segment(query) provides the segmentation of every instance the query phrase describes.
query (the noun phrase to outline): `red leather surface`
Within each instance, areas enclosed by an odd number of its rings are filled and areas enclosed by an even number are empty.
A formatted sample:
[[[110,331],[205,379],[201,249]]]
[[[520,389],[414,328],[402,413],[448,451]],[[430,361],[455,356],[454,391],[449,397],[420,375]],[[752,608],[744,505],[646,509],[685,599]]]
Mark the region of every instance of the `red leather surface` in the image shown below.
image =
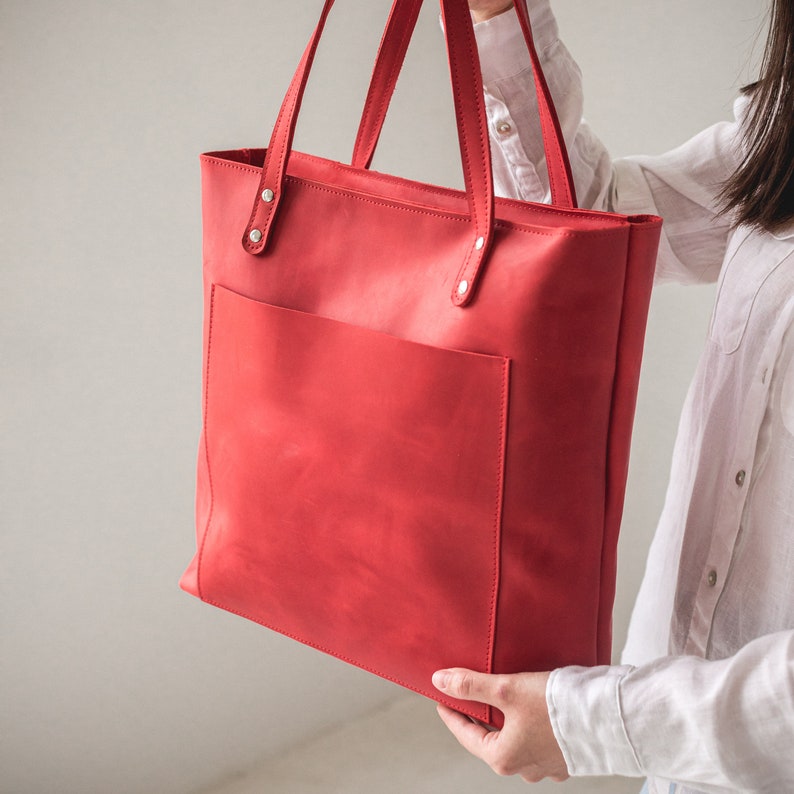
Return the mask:
[[[253,301],[216,285],[211,299],[205,425],[209,473],[213,494],[212,527],[203,549],[197,588],[204,598],[326,650],[339,649],[339,636],[347,638],[345,654],[360,665],[414,688],[424,685],[441,658],[484,668],[490,666],[496,602],[509,365],[507,359],[426,346],[331,320]]]
[[[481,263],[477,292],[462,304],[449,300],[472,248],[472,195],[287,151],[278,213],[265,250],[254,255],[239,243],[266,168],[267,152],[251,149],[205,155],[201,160],[204,234],[205,338],[204,415],[197,489],[197,554],[181,582],[186,590],[436,699],[429,673],[450,664],[504,673],[609,661],[616,548],[642,345],[660,221],[495,199],[490,249]],[[474,704],[453,704],[480,719],[497,724],[500,716]]]

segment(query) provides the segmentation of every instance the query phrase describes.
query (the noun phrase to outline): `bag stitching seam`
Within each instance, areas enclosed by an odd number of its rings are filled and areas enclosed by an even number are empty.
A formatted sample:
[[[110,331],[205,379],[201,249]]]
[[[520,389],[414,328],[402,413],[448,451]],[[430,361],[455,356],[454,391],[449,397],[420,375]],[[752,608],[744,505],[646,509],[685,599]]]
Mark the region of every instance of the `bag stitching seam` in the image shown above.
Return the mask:
[[[204,551],[214,509],[214,493],[209,455],[208,434],[209,377],[210,369],[210,354],[212,342],[214,315],[215,285],[213,285],[210,300],[210,306],[205,375],[205,386],[203,420],[203,442],[207,471],[207,475],[209,490],[209,508],[207,518],[202,536],[196,571],[196,583],[199,596],[203,600],[201,581],[201,574]]]
[[[547,208],[541,204],[533,204],[533,212],[577,219],[590,214],[585,209],[578,212],[572,212],[559,208]],[[245,173],[258,173],[262,170],[255,166],[247,166],[243,164],[237,164],[215,158],[207,154],[207,165],[230,168]],[[597,230],[586,233],[594,235],[606,235],[617,234],[623,231],[628,221],[622,222],[624,216],[620,216],[614,223],[618,224],[613,229]],[[370,172],[370,178],[389,184],[396,184],[398,179]],[[448,195],[444,190],[422,185],[422,189],[432,194],[439,195]],[[518,226],[511,226],[518,231],[540,234],[553,234],[534,230],[524,229]],[[308,180],[299,177],[288,175],[287,180],[310,184]],[[521,202],[502,198],[511,206],[520,206]],[[609,223],[608,217],[614,217],[614,214],[608,213],[603,218]],[[340,193],[340,195],[350,195],[358,197],[352,190],[350,193]],[[337,169],[344,171],[348,168],[334,164]],[[511,222],[497,220],[496,225]],[[443,213],[435,213],[428,210],[427,214],[437,214],[443,216]],[[577,235],[567,234],[566,236],[579,236]]]

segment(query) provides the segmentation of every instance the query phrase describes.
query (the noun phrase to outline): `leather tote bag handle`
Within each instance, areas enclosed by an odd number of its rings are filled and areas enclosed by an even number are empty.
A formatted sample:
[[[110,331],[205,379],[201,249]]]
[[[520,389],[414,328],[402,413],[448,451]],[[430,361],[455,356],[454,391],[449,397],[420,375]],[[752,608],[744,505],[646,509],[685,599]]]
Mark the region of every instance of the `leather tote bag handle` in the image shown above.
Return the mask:
[[[396,85],[421,5],[421,0],[395,1],[377,57],[355,145],[352,161],[354,167],[369,168],[381,133],[388,107]],[[574,186],[568,157],[555,107],[538,57],[525,0],[516,0],[514,7],[519,19],[530,56],[538,103],[542,134],[549,176],[552,205],[574,209],[577,205]],[[405,9],[399,9],[401,2]]]
[[[396,85],[419,14],[423,0],[394,0],[386,28],[381,41],[371,79],[358,131],[351,163],[353,167],[366,169],[370,167]]]
[[[469,240],[451,297],[454,305],[465,306],[472,298],[492,241],[494,196],[489,142],[479,61],[468,5],[460,0],[440,0],[447,47],[464,177],[472,227]],[[265,251],[282,200],[286,169],[300,106],[317,47],[334,0],[325,0],[319,21],[300,62],[281,107],[268,146],[258,189],[242,243],[248,253],[258,255]],[[398,0],[393,11],[401,20],[411,13],[410,0]],[[392,36],[399,34],[399,24],[386,25]],[[557,122],[558,146],[563,153],[564,146]],[[525,13],[522,25],[531,42],[531,34],[524,23],[528,21]],[[571,202],[561,206],[572,206],[572,189],[569,195]],[[394,74],[394,69],[389,69],[386,74]],[[544,131],[550,121],[546,118]]]

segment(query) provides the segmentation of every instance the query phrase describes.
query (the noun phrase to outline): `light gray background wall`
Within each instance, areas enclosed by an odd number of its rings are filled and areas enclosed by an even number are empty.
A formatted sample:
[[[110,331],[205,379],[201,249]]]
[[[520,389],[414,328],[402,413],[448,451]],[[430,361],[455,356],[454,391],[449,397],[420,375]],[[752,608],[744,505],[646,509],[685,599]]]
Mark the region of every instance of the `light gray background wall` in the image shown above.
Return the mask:
[[[0,537],[0,790],[3,794],[197,792],[338,723],[366,712],[398,695],[392,686],[191,599],[175,586],[193,551],[192,487],[200,404],[200,239],[197,153],[213,148],[264,145],[283,92],[321,6],[320,0],[227,0],[138,0],[5,0],[0,6],[0,268],[3,297],[0,330],[2,347]],[[728,114],[762,18],[763,0],[669,0],[663,4],[622,0],[557,0],[555,5],[568,44],[585,70],[588,117],[615,154],[666,149]],[[664,487],[677,414],[708,315],[711,290],[663,288],[654,300],[642,385],[621,556],[615,644],[620,645]],[[426,10],[383,142],[379,169],[457,187],[461,181],[440,35],[434,4]],[[344,160],[348,154],[386,2],[338,2],[298,136],[298,148]]]

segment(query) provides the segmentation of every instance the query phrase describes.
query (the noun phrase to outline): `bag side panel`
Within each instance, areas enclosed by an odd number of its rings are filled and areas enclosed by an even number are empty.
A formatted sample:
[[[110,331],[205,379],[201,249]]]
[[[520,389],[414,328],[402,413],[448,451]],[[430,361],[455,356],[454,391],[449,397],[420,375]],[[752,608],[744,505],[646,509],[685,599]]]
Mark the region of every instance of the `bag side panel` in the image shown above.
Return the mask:
[[[622,517],[628,472],[632,432],[648,314],[661,226],[660,219],[637,217],[632,224],[628,252],[627,273],[624,294],[607,453],[607,486],[604,542],[602,554],[601,585],[601,598],[598,620],[598,641],[597,664],[610,664],[612,653],[612,619],[617,573],[617,546]]]

